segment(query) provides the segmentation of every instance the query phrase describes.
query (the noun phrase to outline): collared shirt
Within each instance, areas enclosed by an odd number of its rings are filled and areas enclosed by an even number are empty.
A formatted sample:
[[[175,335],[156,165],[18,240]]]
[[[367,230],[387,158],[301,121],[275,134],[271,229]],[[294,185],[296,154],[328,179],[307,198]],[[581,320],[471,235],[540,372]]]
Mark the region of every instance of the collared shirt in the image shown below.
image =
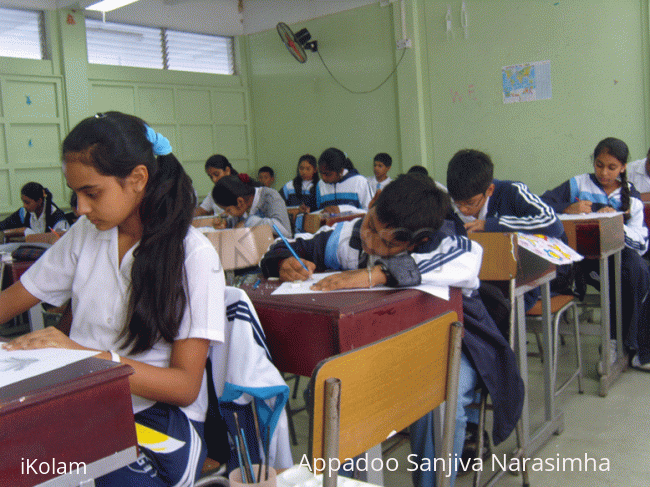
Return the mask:
[[[645,168],[646,158],[634,161],[627,164],[627,178],[635,187],[639,193],[646,193],[650,192],[650,177],[647,173]]]
[[[121,350],[119,336],[125,324],[130,294],[131,270],[134,259],[133,252],[137,244],[124,255],[120,264],[118,260],[118,231],[116,227],[105,231],[99,231],[83,215],[65,235],[23,274],[20,281],[29,293],[48,304],[61,305],[71,298],[73,319],[69,337],[81,345],[98,350],[116,350],[120,355],[159,367],[169,367],[172,345],[161,338],[150,350],[135,355]],[[212,245],[196,228],[190,227],[184,240],[188,303],[176,339],[197,338],[223,342],[225,316],[224,297],[225,287],[224,274],[217,253]],[[190,406],[181,408],[191,420],[204,421],[207,408],[207,394],[205,374],[198,399]],[[153,405],[154,401],[132,395],[134,414]]]
[[[46,228],[45,215],[45,211],[42,211],[40,216],[37,217],[35,213],[30,213],[30,227],[25,229],[25,234],[36,234],[45,233],[49,230]],[[63,219],[56,222],[53,227],[53,230],[63,232],[67,231],[69,227],[67,220]]]

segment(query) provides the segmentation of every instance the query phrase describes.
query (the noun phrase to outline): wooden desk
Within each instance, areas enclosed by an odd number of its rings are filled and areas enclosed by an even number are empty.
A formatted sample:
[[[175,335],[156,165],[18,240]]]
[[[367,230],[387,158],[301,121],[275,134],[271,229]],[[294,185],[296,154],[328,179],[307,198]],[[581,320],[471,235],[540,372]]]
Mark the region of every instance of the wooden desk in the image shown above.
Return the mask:
[[[3,450],[0,460],[0,477],[2,484],[14,487],[41,485],[77,485],[127,465],[137,459],[136,437],[128,377],[133,371],[132,367],[94,358],[89,358],[56,370],[0,388],[0,440]],[[76,471],[77,462],[83,462],[87,468]]]
[[[525,396],[521,419],[521,444],[525,455],[529,456],[538,450],[555,434],[560,434],[564,430],[563,412],[555,408],[555,386],[553,378],[552,341],[552,325],[550,307],[550,282],[556,275],[554,264],[519,246],[516,233],[506,233],[474,232],[469,234],[470,239],[479,243],[483,248],[483,261],[479,277],[485,281],[508,282],[507,294],[511,302],[511,310],[510,343],[517,355],[521,374],[525,385]],[[543,333],[543,363],[545,391],[544,398],[545,421],[535,432],[531,431],[528,379],[528,361],[524,294],[541,286]]]
[[[320,213],[315,213],[305,214],[303,228],[305,232],[314,233],[322,226],[331,226],[339,222],[353,220],[357,218],[365,216],[365,212],[354,213],[344,212],[345,213],[330,215],[326,216]]]
[[[242,286],[251,299],[261,322],[274,363],[280,371],[310,377],[317,364],[323,359],[379,340],[450,311],[455,311],[458,317],[463,317],[461,289],[451,288],[449,301],[412,289],[375,291],[328,292],[330,293],[274,296],[270,294],[280,285],[279,281],[264,281],[255,289],[250,285]],[[383,472],[370,469],[365,480],[383,486]],[[381,445],[369,450],[369,459],[381,458]],[[441,445],[441,434],[435,444]],[[437,414],[436,421],[440,424],[440,418]]]
[[[462,318],[462,297],[459,289],[451,288],[449,301],[416,290],[408,289],[383,291],[335,292],[330,293],[274,296],[270,293],[279,286],[279,281],[264,281],[256,290],[249,286],[242,286],[251,298],[266,334],[267,342],[275,364],[279,370],[310,377],[317,363],[326,358],[376,341],[449,311],[454,311]]]
[[[569,238],[569,245],[588,259],[598,259],[600,264],[600,290],[601,322],[600,332],[601,336],[601,361],[603,369],[603,373],[600,378],[599,394],[603,397],[607,395],[609,387],[627,367],[628,358],[623,348],[622,327],[621,270],[621,252],[624,247],[624,231],[623,214],[611,218],[562,220],[566,233]],[[614,255],[614,264],[616,311],[617,361],[611,364],[610,335],[611,326],[610,319],[610,297],[609,266],[608,257]]]

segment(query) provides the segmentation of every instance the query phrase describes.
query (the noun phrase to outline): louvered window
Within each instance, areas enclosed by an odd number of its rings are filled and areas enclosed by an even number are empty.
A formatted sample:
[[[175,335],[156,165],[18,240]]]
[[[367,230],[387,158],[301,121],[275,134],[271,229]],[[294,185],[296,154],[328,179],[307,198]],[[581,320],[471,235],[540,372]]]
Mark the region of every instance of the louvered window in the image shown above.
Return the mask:
[[[165,43],[166,65],[167,69],[174,70],[223,74],[234,74],[233,51],[233,45],[232,38],[219,36],[182,32],[169,29],[165,29],[164,35]]]
[[[163,69],[161,29],[87,19],[86,20],[86,32],[88,55],[88,62],[95,64],[152,68]]]
[[[0,56],[33,59],[44,59],[44,34],[42,13],[37,11],[24,10],[4,8],[0,8]]]
[[[146,27],[86,19],[88,58],[90,63],[198,72],[234,75],[233,40],[229,37],[183,32],[167,29]]]

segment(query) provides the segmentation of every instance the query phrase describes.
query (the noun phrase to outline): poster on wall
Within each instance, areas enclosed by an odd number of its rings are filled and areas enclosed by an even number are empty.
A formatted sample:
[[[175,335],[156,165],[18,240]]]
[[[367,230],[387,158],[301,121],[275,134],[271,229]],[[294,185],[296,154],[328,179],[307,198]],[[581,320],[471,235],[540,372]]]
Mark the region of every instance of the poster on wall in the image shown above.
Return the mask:
[[[551,76],[550,61],[535,62],[508,66],[502,68],[503,98],[503,104],[518,102],[522,102],[551,99]]]

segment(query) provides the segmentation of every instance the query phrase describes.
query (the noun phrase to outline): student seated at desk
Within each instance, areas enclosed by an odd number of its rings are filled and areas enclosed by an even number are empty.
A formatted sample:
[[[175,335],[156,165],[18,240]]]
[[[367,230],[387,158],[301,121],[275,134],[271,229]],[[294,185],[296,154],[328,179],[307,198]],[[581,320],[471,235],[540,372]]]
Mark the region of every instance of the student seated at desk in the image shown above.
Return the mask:
[[[215,228],[225,228],[229,226],[240,227],[253,227],[259,225],[267,225],[271,226],[275,224],[285,237],[291,237],[291,226],[285,203],[277,191],[271,188],[261,186],[244,173],[237,176],[228,176],[221,179],[215,184],[212,193],[213,201],[233,220],[229,223],[222,219],[221,225],[215,224]]]
[[[62,145],[63,169],[68,184],[78,196],[77,210],[81,216],[65,235],[22,275],[21,280],[0,294],[0,320],[4,322],[42,301],[59,306],[72,298],[72,321],[69,336],[51,327],[24,335],[4,345],[9,350],[48,348],[97,350],[99,358],[127,364],[136,371],[129,379],[136,422],[179,440],[183,446],[172,452],[156,452],[141,447],[138,461],[97,479],[94,485],[124,487],[191,485],[201,470],[206,453],[203,431],[207,409],[206,360],[210,341],[223,342],[225,325],[225,286],[223,270],[214,247],[201,233],[190,225],[195,201],[191,180],[173,154],[168,140],[136,117],[115,111],[82,120],[68,135]]]
[[[318,182],[316,194],[316,204],[319,210],[323,210],[328,213],[338,213],[356,208],[367,210],[372,199],[369,185],[366,178],[360,175],[344,152],[335,148],[328,148],[318,158],[318,167],[321,180]]]
[[[232,166],[226,157],[220,154],[211,155],[206,161],[205,168],[206,173],[215,185],[223,176],[238,175],[238,173]],[[202,216],[216,214],[220,213],[220,210],[212,198],[212,192],[210,192],[204,199],[199,206],[195,209],[194,216]]]
[[[300,213],[307,213],[317,210],[316,201],[316,188],[319,181],[317,161],[313,155],[309,154],[304,154],[299,159],[295,178],[284,185],[280,192],[287,206],[300,207]]]
[[[447,187],[454,204],[454,209],[465,225],[467,232],[518,232],[532,234],[542,234],[550,237],[559,238],[566,242],[566,237],[563,226],[552,208],[531,192],[525,183],[493,179],[494,166],[489,156],[481,151],[470,149],[465,149],[457,152],[449,162],[447,173]],[[570,266],[560,266],[557,271],[558,276],[552,283],[552,290],[557,291],[568,289],[572,283]],[[540,290],[536,289],[525,294],[525,309],[529,309],[539,300]]]
[[[0,222],[0,231],[4,231],[6,235],[24,235],[50,232],[53,230],[59,232],[64,232],[70,227],[64,213],[53,203],[52,193],[40,184],[35,182],[29,182],[24,185],[21,190],[21,199],[24,206]]]
[[[348,288],[368,288],[383,284],[394,287],[411,286],[428,283],[462,288],[465,329],[459,379],[459,395],[454,446],[455,458],[460,458],[465,438],[466,406],[473,401],[477,375],[487,386],[495,406],[493,435],[496,443],[508,438],[522,411],[524,388],[516,364],[514,354],[488,314],[476,291],[479,284],[478,276],[483,251],[479,245],[453,233],[454,225],[444,221],[450,204],[448,196],[436,186],[430,178],[419,175],[401,175],[380,193],[376,203],[363,218],[338,223],[333,227],[323,227],[313,235],[302,235],[289,243],[303,262],[294,258],[283,242],[277,241],[262,259],[261,266],[265,276],[279,276],[282,281],[305,280],[316,271],[335,270],[345,271],[318,281],[313,288],[325,291]],[[433,465],[435,452],[433,442],[433,414],[428,414],[411,427],[411,445],[420,465],[428,461]],[[417,468],[412,477],[417,487],[431,486],[435,481],[435,472]],[[458,467],[452,464],[452,485]]]
[[[262,166],[258,171],[258,179],[261,184],[266,187],[273,188],[275,181],[275,173],[273,169],[269,166]]]
[[[646,158],[634,161],[627,164],[626,172],[628,175],[628,181],[633,184],[636,190],[642,195],[642,199],[647,192],[646,201],[650,201],[650,147],[649,149]]]
[[[650,372],[650,333],[649,312],[647,294],[650,289],[650,276],[647,265],[641,257],[648,249],[648,230],[644,223],[643,204],[637,191],[627,182],[626,165],[629,154],[628,146],[621,140],[609,137],[600,141],[593,152],[593,162],[594,172],[578,175],[542,195],[543,200],[560,213],[581,213],[621,211],[625,213],[624,217],[625,247],[622,252],[621,268],[623,333],[625,347],[635,353],[631,366]],[[599,289],[599,262],[593,259],[580,262],[578,268],[588,283]],[[610,310],[615,317],[615,300],[612,295]],[[616,328],[612,327],[611,331],[613,341],[616,336]],[[609,268],[613,273],[613,264]]]
[[[390,155],[386,153],[377,153],[373,159],[373,171],[374,175],[372,178],[368,178],[368,182],[370,187],[371,193],[373,197],[393,180],[387,175],[392,165],[392,159]]]

